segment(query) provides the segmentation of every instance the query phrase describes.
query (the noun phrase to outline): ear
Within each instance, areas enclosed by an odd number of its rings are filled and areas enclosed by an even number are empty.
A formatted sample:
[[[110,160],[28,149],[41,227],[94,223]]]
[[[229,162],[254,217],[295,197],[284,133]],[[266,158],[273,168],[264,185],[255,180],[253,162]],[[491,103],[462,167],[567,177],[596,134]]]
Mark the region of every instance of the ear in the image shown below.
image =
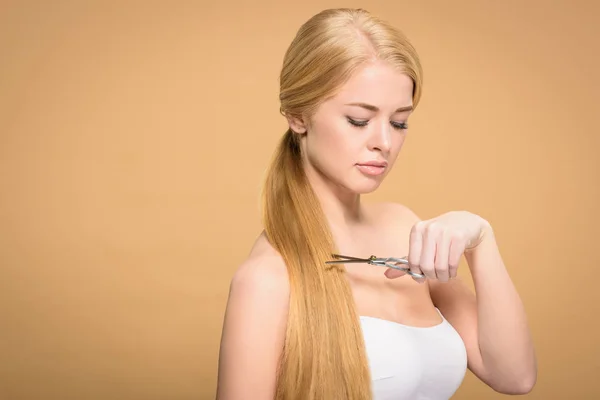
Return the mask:
[[[307,126],[303,119],[298,117],[290,116],[286,116],[290,129],[295,132],[299,134],[305,134],[307,131]]]

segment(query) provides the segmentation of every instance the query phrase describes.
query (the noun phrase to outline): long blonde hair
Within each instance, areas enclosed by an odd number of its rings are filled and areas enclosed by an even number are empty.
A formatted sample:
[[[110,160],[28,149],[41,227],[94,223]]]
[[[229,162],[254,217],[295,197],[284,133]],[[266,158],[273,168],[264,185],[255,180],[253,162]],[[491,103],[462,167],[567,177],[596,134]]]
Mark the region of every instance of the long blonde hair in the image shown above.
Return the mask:
[[[329,400],[371,400],[370,376],[361,329],[349,283],[341,266],[324,264],[335,251],[335,244],[319,201],[307,179],[303,165],[298,135],[289,128],[279,143],[267,173],[263,194],[263,221],[267,238],[282,257],[287,267],[290,283],[289,313],[284,347],[278,370],[276,399]],[[416,51],[400,31],[364,10],[343,8],[325,10],[313,16],[301,26],[285,55],[280,78],[281,113],[287,116],[300,117],[310,116],[320,104],[335,93],[357,69],[370,60],[379,59],[387,62],[412,78],[414,83],[413,106],[417,106],[421,91],[421,67]]]

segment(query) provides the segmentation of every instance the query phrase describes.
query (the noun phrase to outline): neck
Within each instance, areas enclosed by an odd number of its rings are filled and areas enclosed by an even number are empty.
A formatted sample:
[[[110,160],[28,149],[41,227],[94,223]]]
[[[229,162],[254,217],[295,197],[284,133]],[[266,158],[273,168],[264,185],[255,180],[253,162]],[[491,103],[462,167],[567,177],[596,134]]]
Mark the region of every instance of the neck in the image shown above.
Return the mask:
[[[346,231],[359,224],[364,220],[363,210],[361,206],[361,198],[359,194],[353,193],[347,189],[333,183],[316,170],[308,163],[305,164],[307,177],[320,202],[322,209],[332,231]]]

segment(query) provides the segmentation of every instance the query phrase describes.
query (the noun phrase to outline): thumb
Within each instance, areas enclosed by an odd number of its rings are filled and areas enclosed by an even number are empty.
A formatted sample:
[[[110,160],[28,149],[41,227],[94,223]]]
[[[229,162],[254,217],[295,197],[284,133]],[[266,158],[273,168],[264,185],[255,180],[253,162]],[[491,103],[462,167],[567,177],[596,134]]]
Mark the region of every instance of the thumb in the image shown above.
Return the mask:
[[[398,278],[403,276],[406,275],[406,272],[390,268],[388,268],[384,273],[384,274],[387,278],[392,279]]]

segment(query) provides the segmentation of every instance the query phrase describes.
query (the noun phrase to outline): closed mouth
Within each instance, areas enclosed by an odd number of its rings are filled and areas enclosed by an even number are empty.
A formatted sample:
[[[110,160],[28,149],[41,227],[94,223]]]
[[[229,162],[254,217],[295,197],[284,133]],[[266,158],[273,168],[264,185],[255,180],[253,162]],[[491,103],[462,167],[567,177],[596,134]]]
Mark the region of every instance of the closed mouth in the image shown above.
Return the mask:
[[[377,167],[382,168],[387,167],[387,163],[386,162],[374,161],[369,161],[371,162],[359,163],[356,165],[363,166]]]

